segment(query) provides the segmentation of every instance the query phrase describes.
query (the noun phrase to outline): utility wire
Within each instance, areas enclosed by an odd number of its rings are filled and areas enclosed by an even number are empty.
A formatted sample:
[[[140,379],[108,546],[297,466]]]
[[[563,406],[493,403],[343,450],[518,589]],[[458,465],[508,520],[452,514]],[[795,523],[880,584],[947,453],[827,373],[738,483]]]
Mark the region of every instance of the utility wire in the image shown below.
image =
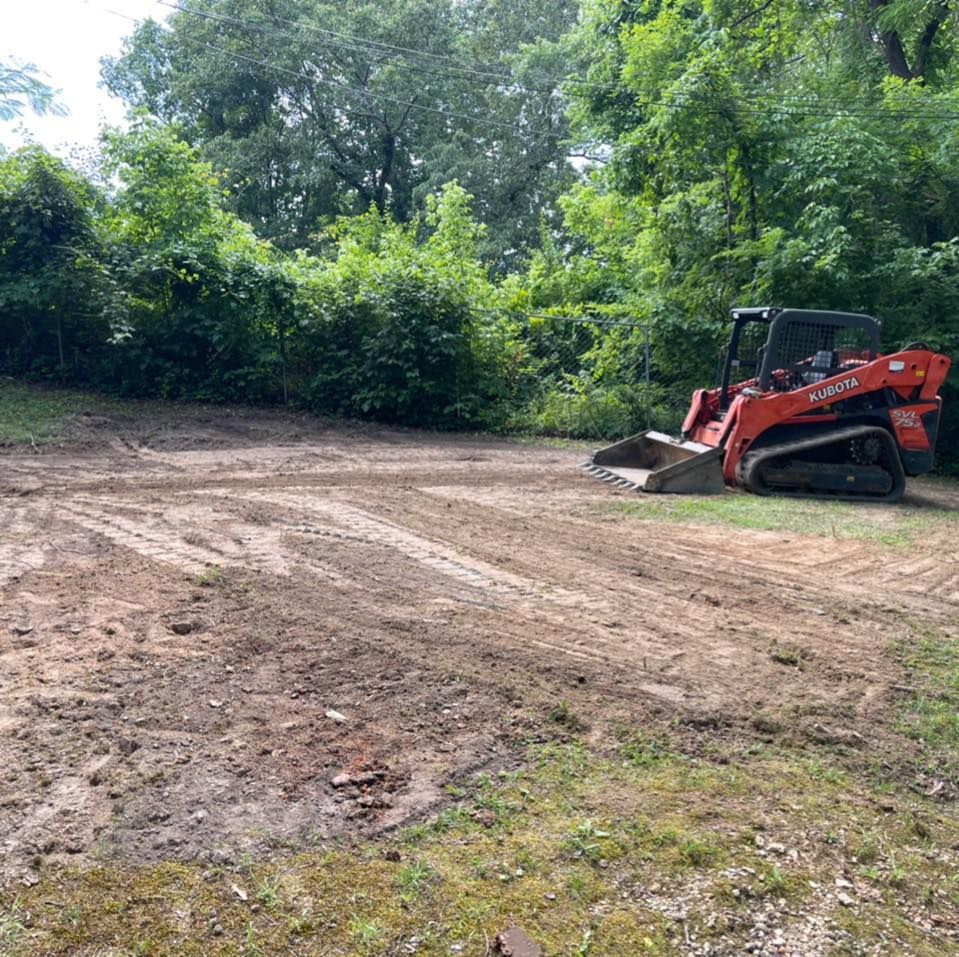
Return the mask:
[[[395,46],[331,31],[309,24],[272,16],[274,23],[286,24],[296,28],[298,32],[306,31],[348,38],[351,42],[340,40],[315,41],[328,48],[336,48],[380,56],[398,54],[434,58],[444,61],[457,62],[454,58],[432,53],[428,51]],[[477,70],[468,67],[456,66],[448,68],[458,71],[453,73],[420,67],[410,64],[402,64],[405,68],[426,74],[459,79],[481,78],[533,92],[555,92],[547,88],[522,87],[510,74]],[[253,27],[265,32],[281,32],[287,36],[295,35],[287,30],[280,30],[266,19],[256,20],[241,18],[192,9],[179,3],[156,0],[157,4],[178,12],[209,20]]]
[[[783,106],[750,107],[732,103],[724,103],[710,107],[708,98],[704,103],[701,94],[678,93],[673,100],[643,100],[636,98],[633,102],[640,107],[684,110],[692,106],[714,115],[741,114],[776,117],[792,117],[845,118],[849,116],[886,120],[912,118],[944,121],[959,120],[959,111],[930,112],[913,110],[876,108],[870,109],[850,108],[839,111],[807,108],[800,102],[788,103]],[[180,38],[215,52],[290,76],[339,88],[356,94],[413,109],[519,133],[523,135],[555,136],[557,131],[528,129],[519,125],[404,100],[371,90],[354,87],[342,82],[308,74],[220,47],[188,37]],[[101,6],[103,11],[142,26],[144,21]],[[177,6],[179,12],[201,16],[209,16]],[[163,6],[172,6],[162,0],[156,1]],[[356,111],[338,107],[348,113]]]
[[[888,117],[912,116],[928,119],[959,119],[959,111],[937,111],[875,106],[867,97],[833,97],[817,95],[780,93],[776,94],[752,94],[754,100],[770,103],[781,102],[787,108],[814,115],[841,116],[846,114]],[[511,74],[497,73],[458,65],[453,67],[455,74],[404,64],[404,68],[428,74],[461,79],[474,77],[507,84],[516,91],[552,95],[564,85],[582,86],[599,90],[614,91],[621,89],[623,85],[612,82],[602,83],[576,77],[548,77],[551,86],[536,86],[517,81]],[[293,26],[300,32],[305,31],[344,38],[352,43],[321,41],[324,46],[341,48],[369,54],[395,53],[438,59],[458,64],[462,62],[456,58],[381,42],[351,34],[328,30],[309,23],[273,16],[272,21]],[[267,21],[233,17],[190,9],[178,1],[156,0],[158,4],[179,12],[208,19],[248,26],[267,31],[277,32],[277,28]],[[823,106],[843,112],[826,113],[820,111]],[[781,115],[782,110],[769,107],[769,113]],[[646,105],[656,105],[655,101],[649,101]],[[289,31],[279,31],[290,37]],[[805,110],[807,106],[819,111]]]
[[[487,126],[519,133],[527,136],[531,134],[542,136],[556,135],[555,131],[531,129],[482,117],[426,105],[393,97],[389,95],[371,90],[351,86],[340,81],[313,75],[283,67],[266,60],[259,60],[248,55],[229,50],[189,37],[181,37],[186,41],[224,55],[312,83],[318,83],[342,89],[362,96],[387,102],[413,110],[418,110],[453,118],[461,119]],[[141,26],[144,21],[105,7],[100,7],[102,11]],[[340,107],[335,107],[346,112],[356,112]]]
[[[291,20],[271,14],[272,21],[295,27],[300,31],[305,30],[311,32],[334,37],[386,52],[407,54],[456,64],[460,62],[459,58],[420,49],[415,49],[377,41],[355,35],[331,30],[307,22]],[[467,72],[502,80],[512,81],[511,74],[487,70],[475,70],[467,67]],[[180,5],[175,5],[162,0],[155,0],[158,4],[185,12],[194,12]]]
[[[401,69],[431,76],[460,80],[472,81],[476,77],[484,77],[486,85],[506,85],[514,92],[540,93],[554,97],[558,92],[558,88],[532,87],[519,83],[507,75],[501,74],[484,74],[468,69],[453,68],[458,72],[452,72],[424,67],[402,60],[392,59],[389,64]],[[291,31],[279,29],[263,20],[252,20],[198,11],[161,0],[155,0],[158,4],[181,13],[211,21],[249,27],[268,34],[273,33],[289,37],[296,36]],[[316,40],[316,44],[324,48],[333,50],[342,49],[367,56],[384,57],[392,54],[388,51],[338,41]]]

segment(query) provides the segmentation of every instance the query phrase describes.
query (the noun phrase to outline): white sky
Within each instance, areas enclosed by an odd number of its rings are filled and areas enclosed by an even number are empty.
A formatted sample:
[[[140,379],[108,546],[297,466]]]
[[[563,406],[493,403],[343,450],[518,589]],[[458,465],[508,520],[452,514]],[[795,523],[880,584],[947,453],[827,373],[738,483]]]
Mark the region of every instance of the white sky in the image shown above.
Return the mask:
[[[97,142],[99,129],[104,123],[119,124],[126,113],[123,104],[99,87],[99,58],[120,52],[122,40],[135,29],[136,24],[106,11],[111,10],[135,19],[163,20],[172,10],[152,0],[8,0],[3,5],[0,59],[33,63],[46,75],[40,78],[61,92],[56,99],[70,111],[67,117],[36,116],[26,109],[20,119],[0,123],[0,141],[6,148],[16,148],[28,140],[38,142],[53,152],[65,156],[73,147],[93,147]]]

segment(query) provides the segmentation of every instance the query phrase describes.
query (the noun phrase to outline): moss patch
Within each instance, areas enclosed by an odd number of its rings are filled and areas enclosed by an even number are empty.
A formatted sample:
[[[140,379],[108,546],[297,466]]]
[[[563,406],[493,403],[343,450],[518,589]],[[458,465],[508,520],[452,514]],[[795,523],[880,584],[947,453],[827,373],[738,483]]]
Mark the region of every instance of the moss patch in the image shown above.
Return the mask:
[[[551,955],[669,955],[684,952],[688,940],[747,942],[760,912],[786,937],[810,933],[810,915],[834,930],[838,942],[857,932],[878,940],[893,931],[919,955],[943,952],[936,921],[959,917],[952,847],[959,837],[955,815],[921,798],[900,794],[882,799],[843,776],[816,775],[800,756],[744,757],[737,768],[686,758],[632,736],[614,754],[596,755],[577,742],[533,748],[521,771],[476,779],[443,814],[382,844],[325,847],[263,861],[239,860],[222,869],[172,863],[150,868],[50,872],[34,887],[0,895],[0,928],[10,955],[154,954],[201,955],[313,954],[347,955],[484,953],[489,939],[513,922],[523,927]],[[838,880],[852,904],[842,904],[835,894]]]

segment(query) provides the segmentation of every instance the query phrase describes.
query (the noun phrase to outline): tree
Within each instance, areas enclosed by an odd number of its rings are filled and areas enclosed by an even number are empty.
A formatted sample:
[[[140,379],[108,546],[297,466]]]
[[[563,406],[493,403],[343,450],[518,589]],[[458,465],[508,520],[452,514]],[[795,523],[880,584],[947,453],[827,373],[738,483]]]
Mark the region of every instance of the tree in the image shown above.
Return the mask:
[[[954,28],[959,22],[959,6],[949,0],[937,0],[931,3],[919,0],[869,0],[869,37],[882,54],[891,75],[905,81],[924,80],[928,71],[934,67],[935,61],[944,59],[940,54],[944,44],[936,42],[941,31],[945,33],[951,20]],[[951,42],[955,45],[954,36]]]
[[[105,138],[104,178],[119,185],[103,215],[103,228],[110,241],[111,268],[121,290],[113,312],[113,379],[124,392],[220,400],[259,400],[278,397],[285,390],[284,341],[277,350],[276,339],[285,339],[289,294],[275,250],[255,237],[250,227],[223,208],[227,196],[218,176],[173,129],[140,119],[128,133],[108,132]]]
[[[65,107],[55,102],[56,92],[37,77],[38,69],[32,64],[21,64],[0,61],[0,120],[8,120],[18,117],[28,107],[38,114],[51,113],[62,115],[66,112]]]
[[[541,41],[557,38],[573,21],[576,5],[569,0],[543,7],[532,0],[493,0],[471,4],[409,0],[333,2],[329,0],[282,0],[265,8],[259,0],[221,0],[171,15],[169,30],[149,21],[135,31],[121,57],[104,62],[104,80],[116,95],[179,127],[216,168],[228,170],[237,195],[235,209],[262,234],[288,249],[305,245],[338,215],[359,213],[372,205],[407,222],[427,195],[454,178],[477,197],[477,210],[490,226],[489,242],[505,264],[536,239],[540,217],[573,177],[562,143],[567,128],[554,74],[561,73],[555,52]]]
[[[100,258],[100,243],[94,224],[95,192],[84,179],[38,148],[31,147],[17,152],[0,163],[0,361],[13,371],[27,367],[38,372],[56,371],[62,377],[88,359],[88,349],[104,336],[103,300],[105,281]]]
[[[563,42],[582,72],[567,85],[575,134],[584,150],[609,160],[563,198],[566,234],[534,259],[527,282],[532,304],[590,311],[616,303],[651,326],[654,379],[670,388],[676,405],[687,401],[690,388],[712,379],[730,306],[754,302],[864,311],[882,318],[886,349],[925,338],[942,349],[959,348],[953,289],[959,286],[959,181],[952,158],[959,142],[956,102],[959,78],[955,4],[901,0],[816,4],[802,0],[776,0],[746,6],[727,0],[588,1],[581,22]],[[890,54],[897,43],[905,61]]]

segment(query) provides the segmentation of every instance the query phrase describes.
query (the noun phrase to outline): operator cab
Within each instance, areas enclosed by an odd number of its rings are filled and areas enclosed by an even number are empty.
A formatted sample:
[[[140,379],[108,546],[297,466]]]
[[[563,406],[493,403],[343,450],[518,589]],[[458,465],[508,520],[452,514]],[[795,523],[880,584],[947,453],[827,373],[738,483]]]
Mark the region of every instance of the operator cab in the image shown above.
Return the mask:
[[[732,309],[733,327],[727,349],[719,396],[719,409],[721,414],[727,410],[733,398],[747,387],[763,392],[786,392],[817,383],[870,362],[878,355],[880,323],[872,317],[860,314],[765,307]]]

